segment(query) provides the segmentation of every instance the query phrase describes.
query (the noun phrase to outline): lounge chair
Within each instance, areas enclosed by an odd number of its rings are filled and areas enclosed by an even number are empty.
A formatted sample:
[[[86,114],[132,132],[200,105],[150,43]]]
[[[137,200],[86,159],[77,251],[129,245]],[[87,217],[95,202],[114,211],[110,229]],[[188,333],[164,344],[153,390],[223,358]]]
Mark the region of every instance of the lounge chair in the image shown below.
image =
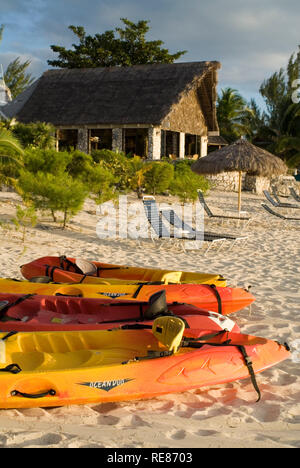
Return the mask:
[[[290,192],[293,198],[298,202],[300,202],[300,196],[298,195],[293,187],[290,187]]]
[[[275,186],[271,186],[273,195],[276,201],[280,203],[281,203],[280,197],[283,198],[287,198],[285,199],[289,198],[289,195],[279,194],[277,188]]]
[[[287,208],[300,209],[300,205],[293,204],[289,203],[283,203],[278,199],[279,201],[274,200],[270,194],[269,191],[265,190],[263,192],[268,201],[275,207],[280,208]]]
[[[209,218],[216,218],[226,220],[232,220],[245,221],[245,227],[249,224],[252,218],[251,217],[247,217],[231,215],[225,215],[227,214],[222,215],[218,215],[213,213],[206,202],[203,193],[198,188],[197,193],[198,191],[198,197],[200,202]]]
[[[216,243],[223,243],[225,240],[225,238],[220,236],[215,236],[205,235],[196,236],[196,231],[192,232],[187,229],[182,230],[179,237],[175,233],[170,233],[170,231],[163,222],[162,217],[158,209],[155,198],[151,196],[143,196],[143,203],[147,219],[156,236],[160,239],[172,239],[180,241],[185,240],[198,240],[202,240],[210,244],[207,250],[208,251],[211,246]],[[151,233],[152,241],[154,238]],[[182,226],[179,227],[182,229]]]
[[[283,220],[288,221],[300,221],[300,217],[288,217],[281,214],[273,210],[267,205],[263,203],[262,202],[262,207],[269,213]]]
[[[247,240],[249,236],[238,236],[229,234],[209,232],[205,231],[203,233],[196,230],[188,224],[183,221],[177,214],[174,210],[170,209],[162,209],[161,212],[162,216],[169,221],[170,224],[178,229],[182,229],[184,233],[187,232],[196,239],[200,239],[210,241],[216,239],[220,239],[230,241],[232,241],[229,251],[237,241],[242,240]]]

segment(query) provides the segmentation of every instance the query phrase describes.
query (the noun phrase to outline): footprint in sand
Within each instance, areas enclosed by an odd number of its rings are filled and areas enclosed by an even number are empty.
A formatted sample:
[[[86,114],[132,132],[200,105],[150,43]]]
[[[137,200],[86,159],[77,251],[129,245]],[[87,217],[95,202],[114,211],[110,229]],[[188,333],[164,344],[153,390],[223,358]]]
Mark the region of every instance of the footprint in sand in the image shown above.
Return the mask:
[[[170,438],[176,440],[181,440],[185,438],[186,436],[187,435],[185,430],[175,430],[166,434],[168,438]]]
[[[195,435],[197,435],[201,437],[208,437],[213,436],[218,434],[218,432],[213,430],[200,430],[196,432]]]
[[[280,415],[281,411],[280,405],[270,404],[264,404],[266,405],[262,405],[259,409],[255,408],[252,415],[257,421],[265,423],[269,422],[274,422],[278,420]]]
[[[7,439],[6,446],[11,448],[26,447],[41,447],[58,446],[64,441],[64,437],[59,434],[54,433],[50,433],[40,436],[36,433],[28,433],[23,431],[12,435],[12,437]]]
[[[1,448],[5,447],[7,443],[8,437],[4,435],[1,435],[0,438],[0,448]]]
[[[119,421],[119,418],[114,416],[108,415],[101,415],[98,419],[98,424],[101,425],[108,425],[112,426],[116,425]]]
[[[145,421],[140,417],[136,415],[130,415],[120,419],[120,421],[117,425],[117,427],[122,428],[135,428],[143,426],[150,426],[151,428],[151,425]]]

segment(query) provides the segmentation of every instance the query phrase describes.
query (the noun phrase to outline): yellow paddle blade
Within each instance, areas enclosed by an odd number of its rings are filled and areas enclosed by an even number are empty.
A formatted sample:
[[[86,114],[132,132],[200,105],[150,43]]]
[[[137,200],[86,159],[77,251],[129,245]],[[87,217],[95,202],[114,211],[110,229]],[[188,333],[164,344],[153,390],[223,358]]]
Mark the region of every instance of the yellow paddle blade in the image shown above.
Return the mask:
[[[175,354],[180,346],[184,331],[185,327],[184,322],[180,318],[171,316],[162,316],[154,320],[152,330],[154,335],[158,340],[161,343],[169,349],[167,350],[173,351]]]

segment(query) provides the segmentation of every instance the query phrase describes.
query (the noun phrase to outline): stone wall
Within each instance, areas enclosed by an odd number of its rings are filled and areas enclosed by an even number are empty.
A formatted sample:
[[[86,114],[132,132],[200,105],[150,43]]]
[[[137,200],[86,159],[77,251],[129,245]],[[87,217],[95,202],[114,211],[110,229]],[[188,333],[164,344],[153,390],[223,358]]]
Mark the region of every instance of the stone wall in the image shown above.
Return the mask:
[[[273,185],[276,189],[279,195],[280,194],[286,196],[290,195],[289,187],[293,187],[296,191],[296,192],[300,191],[300,182],[297,182],[294,176],[280,176],[282,177],[274,178],[271,181],[271,185]]]
[[[270,179],[265,177],[253,176],[242,174],[242,190],[262,195],[264,190],[269,190],[271,185],[274,185],[279,193],[287,196],[290,194],[289,187],[293,186],[297,192],[300,188],[300,183],[296,181],[293,176],[282,176]],[[226,172],[215,175],[206,176],[208,180],[212,183],[212,189],[223,191],[231,191],[236,192],[238,191],[239,177],[239,172]]]
[[[270,186],[270,179],[266,177],[253,176],[246,174],[244,178],[242,188],[243,190],[258,194],[263,194],[264,189],[265,190],[269,190]]]
[[[237,172],[226,172],[215,175],[207,175],[206,177],[210,182],[212,185],[212,189],[216,189],[222,191],[238,191],[239,177],[239,173]]]

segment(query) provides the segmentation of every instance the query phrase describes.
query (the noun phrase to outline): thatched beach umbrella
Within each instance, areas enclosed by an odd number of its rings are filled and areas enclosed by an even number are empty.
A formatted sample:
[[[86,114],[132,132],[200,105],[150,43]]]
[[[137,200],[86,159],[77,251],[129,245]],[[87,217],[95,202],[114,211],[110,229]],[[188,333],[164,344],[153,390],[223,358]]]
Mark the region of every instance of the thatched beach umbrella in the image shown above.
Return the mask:
[[[251,175],[263,176],[265,177],[278,176],[287,172],[287,166],[279,157],[275,156],[267,151],[252,144],[245,139],[241,138],[232,144],[213,152],[207,156],[198,159],[191,167],[194,172],[200,174],[217,174],[223,172],[239,172],[239,186],[238,209],[240,213],[241,207],[242,172]]]

